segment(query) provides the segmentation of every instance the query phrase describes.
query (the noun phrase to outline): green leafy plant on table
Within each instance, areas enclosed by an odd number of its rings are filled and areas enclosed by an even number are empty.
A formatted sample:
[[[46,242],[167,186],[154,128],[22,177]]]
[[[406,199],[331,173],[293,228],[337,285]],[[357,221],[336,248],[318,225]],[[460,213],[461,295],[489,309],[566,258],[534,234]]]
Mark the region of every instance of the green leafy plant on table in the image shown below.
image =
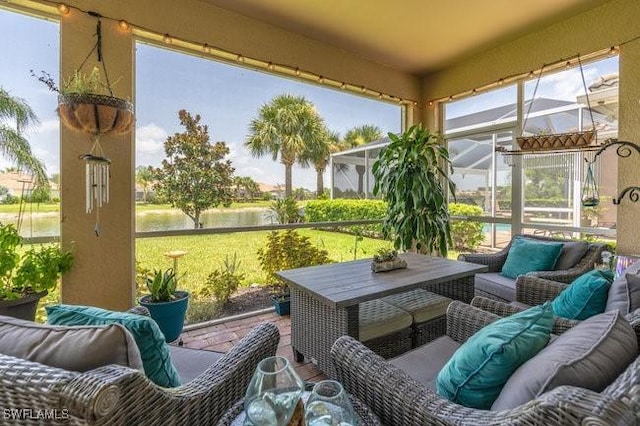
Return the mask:
[[[23,240],[16,228],[11,224],[4,225],[0,223],[0,302],[16,301],[17,304],[22,299],[34,299],[33,313],[21,318],[33,320],[35,316],[35,308],[38,300],[56,287],[62,275],[70,270],[73,264],[73,254],[69,251],[64,251],[55,245],[44,245],[37,248],[22,250]],[[10,315],[14,314],[4,311],[4,305],[0,311]],[[16,303],[11,302],[7,304],[12,306]]]
[[[387,238],[392,238],[395,249],[413,249],[423,253],[437,253],[446,258],[448,246],[452,245],[451,228],[447,197],[447,186],[451,195],[455,196],[455,184],[449,178],[445,171],[447,166],[453,172],[447,149],[443,145],[443,138],[416,124],[400,135],[388,134],[392,142],[381,150],[372,169],[375,180],[373,195],[381,195],[383,200],[387,202],[387,214],[383,224],[383,235]]]

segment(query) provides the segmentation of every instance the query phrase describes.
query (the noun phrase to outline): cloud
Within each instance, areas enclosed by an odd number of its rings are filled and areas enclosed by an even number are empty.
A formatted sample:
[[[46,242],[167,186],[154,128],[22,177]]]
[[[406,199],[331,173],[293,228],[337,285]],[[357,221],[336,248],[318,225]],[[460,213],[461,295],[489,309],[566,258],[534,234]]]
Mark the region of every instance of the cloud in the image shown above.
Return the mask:
[[[138,165],[158,165],[164,156],[163,143],[168,138],[168,133],[166,130],[154,123],[151,123],[147,125],[136,128],[136,161]]]
[[[555,99],[560,99],[575,102],[577,97],[585,94],[585,91],[582,80],[581,72],[579,68],[573,68],[573,69],[562,72],[552,74],[543,78],[540,82],[537,97],[541,96],[548,97]],[[591,69],[584,70],[584,76],[587,86],[597,78],[600,74],[597,69]]]

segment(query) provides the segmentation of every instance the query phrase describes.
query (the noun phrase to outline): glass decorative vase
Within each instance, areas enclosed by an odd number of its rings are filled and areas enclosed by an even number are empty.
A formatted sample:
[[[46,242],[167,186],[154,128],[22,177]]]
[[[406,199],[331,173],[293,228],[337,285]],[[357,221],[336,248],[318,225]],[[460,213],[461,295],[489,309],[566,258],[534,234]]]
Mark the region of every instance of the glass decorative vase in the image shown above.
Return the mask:
[[[289,423],[304,390],[304,383],[294,370],[287,359],[283,357],[276,356],[263,359],[258,365],[246,392],[244,405],[246,417],[243,425],[252,426],[285,426]]]
[[[357,425],[357,419],[353,408],[345,391],[339,382],[331,380],[326,380],[317,383],[307,401],[305,411],[306,426],[353,426]]]

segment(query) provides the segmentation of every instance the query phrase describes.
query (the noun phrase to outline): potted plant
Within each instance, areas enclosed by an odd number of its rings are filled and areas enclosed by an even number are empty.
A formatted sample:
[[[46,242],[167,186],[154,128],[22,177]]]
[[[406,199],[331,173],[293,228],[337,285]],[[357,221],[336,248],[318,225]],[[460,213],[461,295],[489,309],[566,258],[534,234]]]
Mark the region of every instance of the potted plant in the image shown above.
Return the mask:
[[[404,133],[397,135],[390,133],[391,143],[381,150],[372,169],[375,180],[373,195],[381,195],[383,200],[387,202],[387,214],[383,224],[383,235],[387,238],[392,237],[395,249],[414,249],[422,253],[437,253],[446,258],[448,245],[452,244],[446,186],[455,198],[455,185],[449,178],[444,168],[448,166],[453,172],[447,149],[443,145],[442,138],[419,125],[414,125]]]
[[[62,87],[60,90],[49,74],[43,71],[38,79],[50,88],[49,89],[58,93],[58,113],[63,123],[69,128],[73,130],[93,135],[112,134],[123,134],[130,131],[134,123],[133,106],[129,101],[113,96],[110,86],[101,81],[99,69],[95,66],[89,74],[78,70],[64,80]]]
[[[71,252],[65,251],[54,245],[44,245],[38,248],[22,249],[23,241],[15,227],[10,224],[4,225],[0,223],[0,314],[11,316],[27,320],[34,321],[38,301],[56,287],[61,276],[70,270],[73,262],[73,256]]]
[[[174,268],[169,268],[165,270],[159,269],[144,275],[144,282],[150,294],[143,296],[138,300],[140,304],[148,309],[152,318],[155,320],[165,337],[166,342],[171,342],[179,338],[183,328],[186,312],[188,305],[189,295],[188,291],[176,290],[178,281]]]
[[[287,315],[290,311],[290,296],[288,287],[285,282],[276,276],[274,272],[290,269],[323,264],[331,262],[327,251],[319,249],[310,242],[308,237],[302,236],[292,229],[282,232],[272,232],[267,237],[267,243],[265,247],[258,249],[258,259],[263,270],[267,275],[267,281],[273,286],[272,303],[278,315]]]
[[[397,250],[390,249],[384,248],[380,248],[374,256],[371,267],[373,272],[384,272],[393,270],[406,268],[407,264],[405,260],[398,257],[398,253]]]

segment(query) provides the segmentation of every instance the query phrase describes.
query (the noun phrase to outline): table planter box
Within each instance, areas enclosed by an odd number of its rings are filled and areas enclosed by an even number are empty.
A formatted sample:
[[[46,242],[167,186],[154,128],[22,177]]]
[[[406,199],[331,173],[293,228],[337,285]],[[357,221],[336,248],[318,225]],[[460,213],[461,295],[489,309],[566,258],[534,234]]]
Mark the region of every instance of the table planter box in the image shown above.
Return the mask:
[[[290,295],[285,296],[279,295],[281,296],[272,296],[271,300],[277,314],[281,316],[284,315],[289,315],[290,311]]]

